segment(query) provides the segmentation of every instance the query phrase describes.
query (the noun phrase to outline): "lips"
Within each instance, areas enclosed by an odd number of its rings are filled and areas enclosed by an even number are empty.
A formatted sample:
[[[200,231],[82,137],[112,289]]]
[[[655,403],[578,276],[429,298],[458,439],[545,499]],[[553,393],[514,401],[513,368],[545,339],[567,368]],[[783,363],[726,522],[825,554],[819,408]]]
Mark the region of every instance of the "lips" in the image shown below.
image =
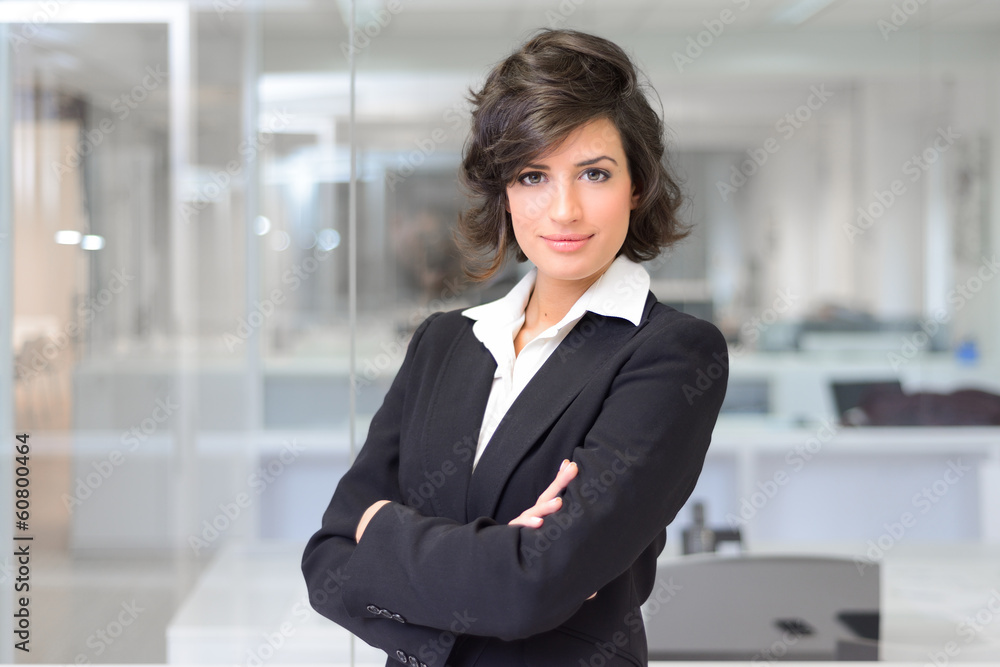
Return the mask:
[[[541,236],[548,246],[554,250],[562,252],[568,252],[581,249],[594,235],[576,234],[554,234]]]

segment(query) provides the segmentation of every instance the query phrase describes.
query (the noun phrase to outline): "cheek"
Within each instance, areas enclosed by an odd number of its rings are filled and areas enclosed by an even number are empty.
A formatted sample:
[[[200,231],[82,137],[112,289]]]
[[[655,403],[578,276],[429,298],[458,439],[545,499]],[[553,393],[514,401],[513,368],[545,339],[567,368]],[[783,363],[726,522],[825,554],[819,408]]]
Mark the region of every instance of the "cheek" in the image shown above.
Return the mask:
[[[511,221],[511,225],[515,239],[521,245],[525,235],[525,220],[521,210],[521,203],[515,198],[508,198],[508,214]]]
[[[512,228],[515,240],[516,240],[519,246],[523,248],[527,239],[527,235],[522,221],[519,221],[518,217],[513,216],[512,221]]]
[[[515,231],[520,228],[524,229],[532,225],[538,217],[540,209],[537,201],[537,197],[532,197],[531,194],[521,192],[514,196],[508,195],[508,210],[510,214]]]
[[[609,206],[606,215],[606,219],[610,221],[611,233],[615,240],[615,244],[620,248],[627,236],[630,224],[630,220],[632,211],[628,197],[618,201],[614,206]]]
[[[624,235],[627,230],[632,210],[630,206],[630,197],[622,197],[618,192],[613,196],[600,198],[593,203],[592,211],[597,219],[604,220],[608,226]]]

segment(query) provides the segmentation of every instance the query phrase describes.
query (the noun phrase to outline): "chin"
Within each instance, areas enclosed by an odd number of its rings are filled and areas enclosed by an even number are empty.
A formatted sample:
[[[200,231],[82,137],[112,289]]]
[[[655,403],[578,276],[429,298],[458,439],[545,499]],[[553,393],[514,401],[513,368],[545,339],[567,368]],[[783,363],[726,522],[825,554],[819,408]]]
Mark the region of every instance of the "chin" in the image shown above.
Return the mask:
[[[539,273],[554,279],[568,281],[576,281],[586,279],[603,272],[609,263],[585,262],[544,262],[540,264],[536,263]]]

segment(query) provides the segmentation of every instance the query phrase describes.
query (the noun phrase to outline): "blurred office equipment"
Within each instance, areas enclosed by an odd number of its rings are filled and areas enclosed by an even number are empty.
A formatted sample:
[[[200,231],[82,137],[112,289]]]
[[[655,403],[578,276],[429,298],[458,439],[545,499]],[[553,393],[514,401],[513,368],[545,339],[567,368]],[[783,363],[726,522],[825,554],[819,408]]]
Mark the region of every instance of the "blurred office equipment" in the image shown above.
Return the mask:
[[[860,569],[854,559],[818,556],[758,556],[722,557],[702,555],[685,557],[659,564],[655,589],[643,609],[650,660],[749,660],[755,663],[791,660],[838,660],[838,640],[850,643],[854,657],[864,652],[866,660],[877,660],[876,646],[880,601],[879,564],[867,561]]]
[[[905,393],[897,382],[867,382],[831,383],[842,424],[856,426],[993,426],[1000,425],[1000,395],[977,389],[961,389],[947,393],[925,391],[910,393]]]
[[[726,395],[721,412],[726,415],[766,415],[772,412],[770,395],[771,391],[771,383],[767,378],[746,377],[730,377]]]
[[[760,351],[841,352],[863,353],[870,352],[891,352],[899,350],[901,339],[909,339],[914,351],[922,353],[946,351],[950,345],[948,327],[938,326],[930,336],[922,327],[923,322],[920,318],[911,316],[899,317],[877,316],[870,312],[826,304],[799,318],[788,317],[766,327],[761,326],[758,336],[751,336]]]
[[[835,381],[831,383],[836,409],[842,423],[846,425],[859,426],[868,424],[868,417],[861,405],[870,400],[874,396],[884,394],[896,396],[903,395],[903,389],[898,379],[881,381],[857,381],[839,382]]]
[[[699,501],[694,503],[692,507],[693,524],[684,529],[682,534],[683,550],[684,555],[700,553],[713,553],[718,551],[720,544],[734,546],[736,551],[742,551],[742,537],[739,528],[724,528],[718,527],[712,528],[706,525],[704,503]]]

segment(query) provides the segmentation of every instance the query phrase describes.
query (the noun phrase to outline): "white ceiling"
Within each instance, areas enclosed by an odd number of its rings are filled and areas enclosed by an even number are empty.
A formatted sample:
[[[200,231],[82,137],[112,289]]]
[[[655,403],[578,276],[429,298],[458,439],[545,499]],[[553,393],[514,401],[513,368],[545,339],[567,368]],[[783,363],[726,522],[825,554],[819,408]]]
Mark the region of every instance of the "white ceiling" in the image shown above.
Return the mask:
[[[443,111],[459,101],[486,69],[539,27],[560,25],[595,32],[619,42],[635,55],[659,91],[667,117],[693,137],[690,125],[728,142],[725,132],[772,122],[776,116],[797,104],[810,85],[824,83],[843,91],[861,80],[936,80],[980,71],[1000,82],[1000,0],[847,0],[398,0],[399,13],[389,14],[385,0],[358,0],[358,25],[375,35],[358,56],[359,116],[375,135],[388,129],[440,125]],[[342,49],[347,42],[346,0],[262,0],[260,51],[265,89],[284,91],[265,103],[296,105],[306,122],[328,123],[346,116],[347,60]],[[60,24],[52,21],[31,41],[32,77],[59,81],[103,107],[140,80],[147,65],[167,62],[166,29],[161,25]],[[196,40],[193,52],[200,139],[206,146],[218,132],[231,144],[240,96],[245,8],[254,6],[254,0],[194,0],[190,3]],[[724,12],[733,19],[694,62],[678,69],[674,56]],[[896,32],[882,33],[878,21],[892,21],[893,9],[906,4],[920,7]],[[158,91],[144,109],[167,105],[166,91]],[[378,16],[391,18],[384,27],[374,22]]]
[[[554,14],[563,14],[573,22],[596,23],[610,32],[688,32],[702,27],[702,22],[730,9],[740,18],[732,24],[735,29],[758,30],[767,26],[780,26],[809,31],[833,28],[861,29],[875,25],[880,18],[890,18],[895,6],[906,4],[901,0],[518,0],[399,0],[400,16],[407,16],[404,29],[420,35],[452,35],[461,33],[506,35],[539,27]],[[983,30],[1000,26],[1000,4],[994,0],[911,0],[920,8],[911,16],[915,25],[932,25],[939,29],[970,29]],[[262,7],[265,14],[276,17],[283,14],[295,25],[295,16],[336,10],[346,23],[348,0],[264,0]],[[387,4],[385,0],[358,0],[357,19],[362,24]],[[201,0],[194,4],[207,10],[212,8],[216,0]]]
[[[903,23],[899,31],[882,32],[879,20],[891,21],[902,0],[511,0],[504,2],[457,0],[402,0],[402,11],[376,30],[372,18],[383,2],[362,3],[357,22],[376,33],[358,56],[358,117],[370,127],[368,141],[394,143],[393,130],[405,137],[423,123],[422,134],[441,122],[442,111],[460,102],[467,87],[474,84],[490,66],[539,27],[562,25],[602,34],[625,46],[639,61],[661,95],[665,116],[685,142],[705,145],[737,145],[800,103],[812,85],[826,84],[843,93],[861,80],[912,81],[934,80],[986,70],[1000,78],[1000,0],[927,0]],[[263,19],[271,50],[264,55],[271,85],[290,73],[297,77],[311,64],[324,63],[297,101],[322,116],[325,109],[344,115],[347,61],[336,47],[346,41],[346,29],[331,40],[331,30],[302,33],[301,10],[289,12],[283,2],[268,3]],[[694,62],[679,69],[674,57],[726,10],[731,21]],[[829,107],[850,103],[851,95],[839,94]],[[814,9],[788,21],[789,9]],[[272,98],[276,106],[295,99]]]

